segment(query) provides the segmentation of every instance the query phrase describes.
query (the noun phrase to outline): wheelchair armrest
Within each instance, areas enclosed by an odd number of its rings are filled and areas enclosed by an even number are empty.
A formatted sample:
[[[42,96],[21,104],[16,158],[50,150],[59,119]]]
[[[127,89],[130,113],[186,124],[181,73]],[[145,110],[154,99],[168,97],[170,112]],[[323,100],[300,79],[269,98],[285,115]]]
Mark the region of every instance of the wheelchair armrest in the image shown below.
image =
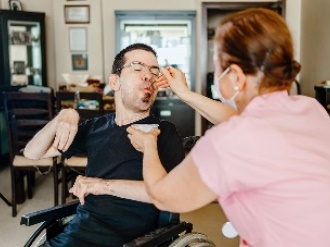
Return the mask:
[[[23,225],[30,226],[39,223],[47,221],[53,221],[70,215],[75,214],[77,206],[78,206],[79,202],[79,200],[64,204],[66,205],[61,205],[46,209],[26,214],[21,216],[21,218],[20,225],[25,224]]]
[[[172,238],[176,238],[179,234],[184,232],[189,234],[192,230],[192,225],[191,223],[181,222],[181,223],[174,225],[159,228],[141,237],[139,237],[130,242],[123,245],[123,247],[152,247],[157,246],[163,243]]]

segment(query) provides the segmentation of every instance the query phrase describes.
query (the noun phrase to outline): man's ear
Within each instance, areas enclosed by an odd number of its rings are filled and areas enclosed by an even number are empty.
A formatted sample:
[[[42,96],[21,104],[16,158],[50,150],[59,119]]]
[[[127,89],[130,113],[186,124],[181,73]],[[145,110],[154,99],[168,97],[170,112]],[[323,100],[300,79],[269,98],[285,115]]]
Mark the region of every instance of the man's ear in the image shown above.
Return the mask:
[[[119,76],[116,74],[111,74],[109,77],[109,85],[114,91],[118,91],[120,89],[120,85]]]
[[[246,82],[247,78],[240,66],[239,66],[236,64],[232,64],[231,66],[231,70],[236,76],[236,83],[238,87],[238,88],[240,91],[244,89],[246,85]]]

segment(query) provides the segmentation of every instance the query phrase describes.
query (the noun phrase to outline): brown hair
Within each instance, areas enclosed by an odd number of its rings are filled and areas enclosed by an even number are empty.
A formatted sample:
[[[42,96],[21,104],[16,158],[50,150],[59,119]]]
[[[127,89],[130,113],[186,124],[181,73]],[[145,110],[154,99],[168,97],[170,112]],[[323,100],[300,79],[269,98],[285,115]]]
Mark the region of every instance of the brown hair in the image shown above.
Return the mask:
[[[294,60],[292,39],[287,26],[282,17],[272,10],[260,8],[251,8],[228,16],[223,19],[217,29],[215,39],[220,65],[223,70],[232,64],[236,64],[240,66],[245,74],[250,74],[254,75],[261,70],[264,74],[259,86],[259,90],[267,88],[277,90],[289,89],[293,81],[300,70],[300,64]]]
[[[121,73],[122,68],[125,62],[125,54],[131,51],[136,50],[144,50],[153,53],[157,58],[157,54],[155,50],[150,46],[143,43],[134,43],[121,50],[115,57],[114,61],[112,65],[112,74],[116,74],[120,75]]]

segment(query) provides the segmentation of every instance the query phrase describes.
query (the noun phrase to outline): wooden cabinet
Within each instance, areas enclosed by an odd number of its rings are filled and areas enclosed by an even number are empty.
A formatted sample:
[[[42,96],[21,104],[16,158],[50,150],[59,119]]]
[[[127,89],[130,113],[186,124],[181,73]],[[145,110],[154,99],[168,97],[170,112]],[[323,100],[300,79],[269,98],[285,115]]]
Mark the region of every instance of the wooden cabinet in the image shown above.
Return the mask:
[[[2,90],[12,87],[17,87],[29,85],[43,86],[47,86],[46,58],[45,37],[45,28],[44,24],[45,14],[37,12],[14,11],[8,10],[0,10],[0,83],[0,88]]]
[[[184,103],[180,100],[176,98],[165,98],[163,99],[156,99],[156,100],[152,108],[152,113],[158,117],[162,120],[166,120],[175,124],[176,127],[179,134],[183,137],[191,136],[195,135],[195,111],[189,106]]]
[[[61,109],[68,108],[76,108],[80,116],[81,121],[91,118],[101,116],[104,114],[113,112],[115,111],[114,98],[109,96],[104,96],[103,94],[96,92],[64,92],[58,91],[60,92],[56,92],[56,107],[58,113]]]

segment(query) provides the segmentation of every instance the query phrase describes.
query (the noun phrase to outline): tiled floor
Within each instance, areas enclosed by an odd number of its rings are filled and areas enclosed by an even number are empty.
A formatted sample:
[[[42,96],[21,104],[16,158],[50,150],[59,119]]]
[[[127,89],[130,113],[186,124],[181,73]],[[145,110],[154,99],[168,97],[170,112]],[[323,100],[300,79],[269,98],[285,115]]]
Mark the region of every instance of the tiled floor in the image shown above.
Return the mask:
[[[4,201],[0,200],[0,247],[18,247],[23,246],[26,241],[33,232],[38,226],[28,227],[20,225],[20,218],[22,214],[50,207],[53,205],[52,175],[50,174],[44,176],[38,176],[36,179],[36,185],[34,191],[34,195],[32,199],[26,201],[22,204],[18,204],[18,215],[14,219],[11,215],[11,208],[6,205]],[[199,210],[182,215],[180,219],[193,223],[194,228],[193,231],[204,233],[214,242],[216,246],[223,247],[238,247],[238,239],[226,239],[221,234],[221,227],[226,221],[222,211],[216,202],[209,205]],[[9,168],[0,169],[0,191],[9,199],[11,198],[10,191],[10,177]]]
[[[18,247],[23,246],[29,237],[34,231],[38,226],[27,227],[23,225],[20,225],[20,219],[23,214],[50,207],[53,205],[52,180],[52,173],[44,176],[37,176],[36,180],[36,184],[35,188],[33,192],[34,194],[32,199],[28,199],[23,203],[18,205],[18,214],[16,217],[12,217],[12,212],[10,207],[1,199],[0,200],[0,247]],[[5,167],[0,170],[0,192],[11,202],[10,175],[9,168]]]

